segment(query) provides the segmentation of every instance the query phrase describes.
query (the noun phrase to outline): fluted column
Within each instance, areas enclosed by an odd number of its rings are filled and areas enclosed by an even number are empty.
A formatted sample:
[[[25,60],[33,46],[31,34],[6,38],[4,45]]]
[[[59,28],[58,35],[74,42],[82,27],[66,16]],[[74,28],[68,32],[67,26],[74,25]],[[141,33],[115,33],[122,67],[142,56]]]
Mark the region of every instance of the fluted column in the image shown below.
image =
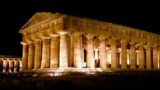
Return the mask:
[[[19,71],[22,71],[22,62],[23,61],[19,60]]]
[[[41,64],[41,54],[42,56],[41,52],[42,54],[41,50],[42,52],[41,48],[42,44],[41,46],[41,41],[40,40],[36,40],[35,43],[35,51],[34,64],[34,68],[36,69],[40,68]]]
[[[111,41],[111,68],[117,68],[118,64],[117,66],[118,62],[117,59],[118,61],[117,57],[117,53],[116,40],[113,39],[109,41]]]
[[[121,68],[125,69],[126,67],[127,69],[127,46],[126,48],[127,44],[125,40],[121,40]]]
[[[42,46],[43,44],[42,49],[42,57],[41,68],[49,68],[50,66],[50,41],[49,37],[43,37]]]
[[[159,61],[158,65],[159,67],[158,68],[160,69],[160,47],[158,47],[158,50],[159,54],[158,52],[159,56]]]
[[[23,42],[20,43],[24,46],[21,47],[23,47],[22,56],[22,70],[24,70],[28,68],[28,63],[27,65],[28,61],[28,47],[27,43]]]
[[[127,65],[130,65],[130,50],[127,50]]]
[[[68,67],[68,51],[67,38],[67,33],[66,32],[62,32],[58,34],[60,34],[60,53],[59,62],[59,66],[60,68],[64,68]]]
[[[95,48],[97,49],[94,49],[94,53],[95,57],[94,56],[95,60],[97,60],[99,59],[99,53],[98,55],[99,49]]]
[[[28,58],[28,69],[33,69],[34,65],[34,47],[33,42],[30,42],[29,45]]]
[[[131,69],[135,69],[136,67],[136,62],[137,64],[136,57],[136,52],[135,47],[135,43],[132,43],[131,41],[130,46],[130,67]]]
[[[99,65],[99,49],[95,48],[94,51],[94,55],[95,63],[95,67],[98,67]]]
[[[52,35],[51,38],[51,48],[50,52],[51,50],[50,59],[50,68],[57,68],[58,67],[59,53],[59,38],[58,37],[60,36],[56,35]]]
[[[13,72],[16,73],[18,72],[18,64],[19,64],[17,60],[15,61],[14,62],[14,68]]]
[[[87,67],[85,66],[85,62],[84,59],[85,61],[84,52],[84,48],[82,46],[81,50],[82,62],[82,67]],[[80,40],[82,41],[82,39]],[[83,42],[81,42],[81,43],[82,43]]]
[[[99,37],[100,43],[100,52],[99,50],[100,56],[100,67],[102,68],[106,68],[107,60],[106,62],[107,58],[107,56],[106,52],[107,54],[106,47],[105,43],[106,45],[105,41],[105,37],[101,36]]]
[[[158,68],[158,50],[157,46],[154,46],[153,49],[153,68],[156,69]]]
[[[81,36],[80,35],[82,34],[78,33],[74,33],[73,35],[74,39],[74,66],[78,68],[82,68],[82,62],[81,49]]]
[[[106,57],[107,61],[107,63],[106,61],[107,66],[111,65],[111,51],[109,47],[108,48],[107,46],[106,51],[107,57],[106,55],[107,59]]]
[[[7,61],[9,62],[9,71],[10,73],[14,71],[11,70],[15,67],[14,66],[13,64],[14,64],[12,60]]]
[[[93,40],[93,35],[89,34],[87,36],[88,41],[87,39],[87,67],[90,68],[95,68],[95,62],[94,57],[94,53]]]
[[[9,63],[5,60],[3,60],[3,68],[2,72],[4,73],[8,72],[6,71],[7,67],[7,63]]]
[[[145,63],[144,56],[144,50],[143,43],[140,43],[139,46],[139,52],[138,59],[139,69],[144,69],[144,63],[145,65],[144,61]]]
[[[148,44],[148,46],[146,46],[146,67],[147,69],[151,69],[151,48]]]

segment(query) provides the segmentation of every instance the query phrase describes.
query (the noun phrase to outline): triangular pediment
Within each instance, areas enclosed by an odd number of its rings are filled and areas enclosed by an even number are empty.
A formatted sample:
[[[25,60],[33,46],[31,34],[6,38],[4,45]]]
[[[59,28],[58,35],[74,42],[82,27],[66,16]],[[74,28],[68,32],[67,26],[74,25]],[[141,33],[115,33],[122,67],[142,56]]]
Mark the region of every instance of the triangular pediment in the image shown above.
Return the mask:
[[[41,22],[53,16],[53,14],[49,12],[45,13],[47,12],[38,12],[36,13],[23,25],[21,29],[22,30],[26,28]]]

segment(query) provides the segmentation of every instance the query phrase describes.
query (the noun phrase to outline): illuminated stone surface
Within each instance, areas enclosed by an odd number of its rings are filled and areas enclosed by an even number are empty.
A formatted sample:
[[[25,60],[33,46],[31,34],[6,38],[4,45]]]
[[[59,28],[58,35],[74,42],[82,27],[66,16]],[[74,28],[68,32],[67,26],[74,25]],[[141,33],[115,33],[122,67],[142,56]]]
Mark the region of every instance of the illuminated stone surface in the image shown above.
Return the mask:
[[[35,49],[34,62],[34,68],[36,69],[40,68],[41,62],[41,41],[35,41]]]
[[[0,56],[0,65],[1,69],[0,67],[0,72],[5,73],[16,73],[22,70],[22,62],[21,58],[13,56]]]
[[[130,43],[130,67],[131,69],[135,69],[136,67],[136,61],[137,63],[136,56],[137,56],[136,53],[135,46],[135,42],[133,43],[134,42]]]
[[[59,39],[57,35],[53,35],[51,39],[51,46],[50,50],[51,48],[50,59],[50,68],[57,68],[58,66],[58,62],[59,58],[58,60],[59,56]]]
[[[57,13],[42,12],[38,12],[20,29],[19,33],[23,34],[22,39],[23,50],[22,59],[22,64],[23,70],[35,69],[37,70],[41,68],[43,69],[64,68],[92,68],[90,69],[98,68],[105,69],[109,68],[116,69],[143,69],[141,70],[148,69],[159,69],[160,59],[160,45],[159,41],[160,39],[160,35],[128,27],[107,22],[101,22],[101,21],[84,18],[71,16],[63,14]],[[40,39],[37,44],[36,38]],[[32,41],[32,47],[30,41]]]

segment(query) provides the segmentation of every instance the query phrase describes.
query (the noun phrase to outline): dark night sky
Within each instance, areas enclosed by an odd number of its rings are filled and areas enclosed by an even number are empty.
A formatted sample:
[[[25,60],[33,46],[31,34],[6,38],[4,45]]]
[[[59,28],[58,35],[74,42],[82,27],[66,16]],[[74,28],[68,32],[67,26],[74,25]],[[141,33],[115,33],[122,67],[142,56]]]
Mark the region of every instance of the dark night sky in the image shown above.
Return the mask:
[[[79,0],[81,1],[75,0],[51,0],[53,1],[44,0],[43,2],[39,2],[42,0],[31,0],[33,1],[25,0],[27,1],[21,0],[11,0],[9,1],[5,0],[5,2],[1,2],[0,5],[0,31],[1,29],[0,39],[1,43],[0,44],[0,54],[3,55],[17,55],[21,56],[21,50],[22,48],[20,44],[21,39],[21,35],[18,32],[22,25],[24,25],[27,21],[35,12],[42,11],[59,12],[68,14],[73,15],[87,17],[104,21],[106,21],[123,25],[129,26],[135,28],[143,29],[150,32],[158,33],[160,34],[159,28],[160,18],[160,14],[158,14],[159,10],[158,4],[149,2],[150,3],[144,2],[132,2],[129,0],[130,1],[125,3],[123,2],[110,2],[106,0],[107,2],[102,1],[98,0],[92,1],[94,0]]]

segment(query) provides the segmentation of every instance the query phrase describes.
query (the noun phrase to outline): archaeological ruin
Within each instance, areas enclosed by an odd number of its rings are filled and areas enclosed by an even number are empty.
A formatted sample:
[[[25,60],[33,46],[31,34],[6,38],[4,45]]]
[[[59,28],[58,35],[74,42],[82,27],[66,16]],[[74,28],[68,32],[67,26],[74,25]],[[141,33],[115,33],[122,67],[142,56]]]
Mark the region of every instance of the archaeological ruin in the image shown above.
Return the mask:
[[[0,55],[0,73],[16,73],[22,70],[22,61],[21,57],[12,56],[4,55]]]
[[[44,70],[51,69],[63,69],[68,68],[81,70],[86,68],[91,70],[95,69],[99,69],[103,70],[107,69],[128,70],[158,70],[160,67],[160,35],[142,30],[116,24],[90,19],[84,17],[80,17],[63,14],[59,13],[43,12],[38,12],[33,15],[23,27],[19,31],[22,35],[22,40],[21,44],[23,45],[22,62],[22,71],[29,70],[41,70],[46,69]]]

